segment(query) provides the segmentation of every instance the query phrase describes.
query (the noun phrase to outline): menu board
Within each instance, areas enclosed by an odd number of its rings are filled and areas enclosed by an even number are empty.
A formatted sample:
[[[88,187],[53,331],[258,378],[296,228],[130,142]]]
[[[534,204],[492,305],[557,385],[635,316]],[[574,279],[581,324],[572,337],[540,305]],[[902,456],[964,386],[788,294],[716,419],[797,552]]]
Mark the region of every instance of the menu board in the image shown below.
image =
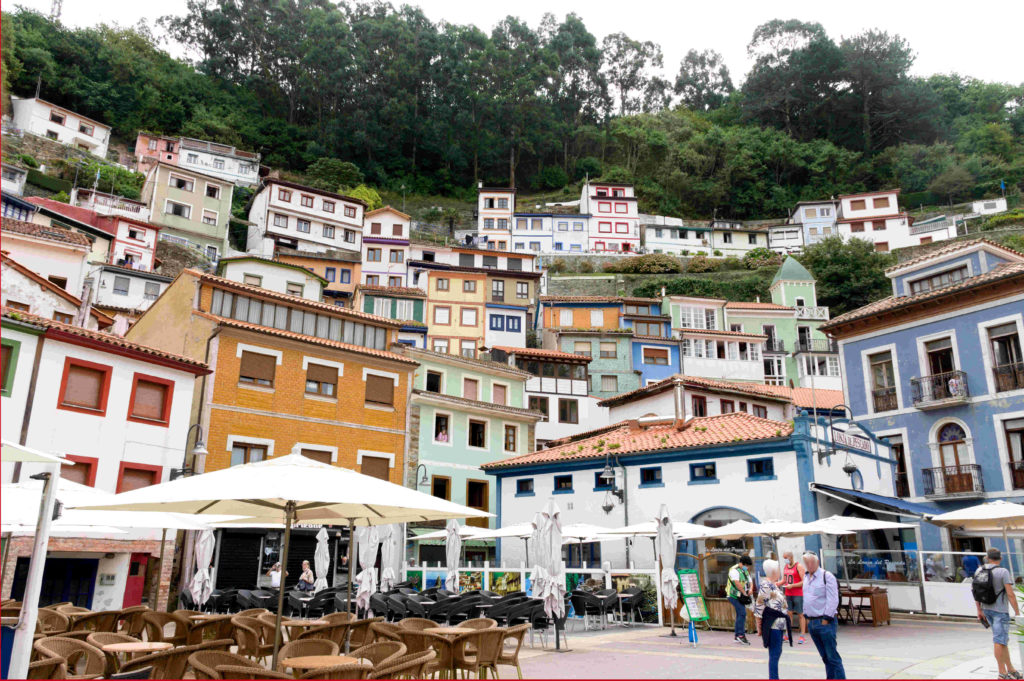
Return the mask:
[[[709,619],[707,607],[702,594],[699,575],[695,569],[683,569],[677,571],[680,582],[680,589],[683,595],[683,602],[691,621],[703,621]]]
[[[701,596],[697,595],[684,596],[684,604],[691,621],[702,621],[708,619],[708,614],[705,602]]]

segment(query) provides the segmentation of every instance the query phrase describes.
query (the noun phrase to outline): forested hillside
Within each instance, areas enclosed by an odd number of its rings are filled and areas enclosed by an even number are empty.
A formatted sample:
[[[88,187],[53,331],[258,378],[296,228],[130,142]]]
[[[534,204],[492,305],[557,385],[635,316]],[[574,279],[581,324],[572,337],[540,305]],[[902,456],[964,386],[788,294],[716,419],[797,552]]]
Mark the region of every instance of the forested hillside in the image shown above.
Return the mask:
[[[784,214],[796,200],[898,185],[908,206],[998,194],[1000,179],[1015,193],[1024,183],[1024,85],[987,83],[962,75],[910,76],[914,49],[897,35],[873,31],[837,40],[817,24],[777,20],[759,26],[748,44],[755,63],[748,74],[730,74],[717,53],[691,51],[680,65],[663,64],[660,46],[616,33],[598,41],[578,16],[548,17],[537,27],[510,16],[491,29],[431,21],[416,7],[303,0],[189,0],[187,14],[164,18],[151,30],[106,27],[68,30],[24,9],[2,14],[4,91],[31,95],[42,76],[42,96],[106,122],[127,142],[141,129],[213,139],[262,152],[267,165],[300,171],[322,156],[356,163],[370,184],[394,191],[469,197],[477,180],[534,189],[559,188],[586,175],[636,182],[642,210],[688,216],[776,217]],[[193,63],[172,59],[160,45],[167,36],[188,46]]]

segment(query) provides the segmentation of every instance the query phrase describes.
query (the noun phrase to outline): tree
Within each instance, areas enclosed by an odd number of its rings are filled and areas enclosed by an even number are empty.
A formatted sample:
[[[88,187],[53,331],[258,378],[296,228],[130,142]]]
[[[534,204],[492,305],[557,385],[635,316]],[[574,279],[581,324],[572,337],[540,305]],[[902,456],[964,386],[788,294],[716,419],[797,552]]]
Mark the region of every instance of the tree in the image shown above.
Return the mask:
[[[363,182],[364,175],[355,164],[340,159],[321,157],[307,167],[305,173],[310,179],[311,186],[331,191],[337,191],[341,188],[353,187]]]
[[[963,197],[973,186],[975,182],[974,177],[962,166],[957,165],[950,168],[935,178],[927,189],[935,194],[947,197],[951,205],[955,198]]]
[[[374,189],[362,184],[345,193],[350,197],[361,200],[366,204],[366,210],[371,211],[382,207],[383,201],[379,193]]]
[[[624,32],[607,35],[602,44],[604,78],[611,87],[610,95],[618,101],[618,115],[623,116],[641,111],[653,76],[652,70],[656,68],[660,69],[663,64],[661,49],[657,44],[649,41],[642,42],[631,39]]]
[[[853,310],[891,294],[891,283],[885,275],[885,269],[895,262],[894,254],[876,252],[872,243],[864,239],[852,238],[846,240],[835,234],[807,247],[798,260],[815,276],[818,304],[829,307],[833,316]]]
[[[682,61],[674,86],[675,93],[681,97],[682,103],[692,109],[703,111],[720,108],[734,90],[728,69],[720,53],[713,50],[705,50],[701,52],[690,49]]]
[[[850,38],[844,39],[839,46],[845,63],[840,75],[850,83],[850,92],[858,104],[863,150],[868,153],[872,153],[877,128],[885,122],[879,119],[894,111],[885,105],[886,96],[906,81],[908,72],[914,61],[913,53],[906,41],[899,36],[891,36],[884,31],[869,30]]]

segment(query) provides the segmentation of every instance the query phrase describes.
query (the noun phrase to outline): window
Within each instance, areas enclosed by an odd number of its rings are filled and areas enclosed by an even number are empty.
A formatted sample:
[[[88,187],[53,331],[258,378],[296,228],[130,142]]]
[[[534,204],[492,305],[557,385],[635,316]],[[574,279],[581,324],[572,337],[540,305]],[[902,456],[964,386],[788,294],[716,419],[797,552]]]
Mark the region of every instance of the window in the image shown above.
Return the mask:
[[[966,444],[967,436],[962,427],[954,423],[950,423],[941,427],[938,433],[939,462],[942,467],[959,467],[970,462]],[[957,471],[952,475],[947,474],[947,488],[951,478],[961,471]]]
[[[259,462],[265,460],[267,455],[267,446],[254,444],[240,443],[234,443],[231,452],[231,466]]]
[[[614,341],[610,342],[601,341],[599,345],[600,358],[605,359],[615,359],[617,356],[617,345]]]
[[[497,201],[497,207],[500,209],[507,209],[510,201],[506,198],[498,198]]]
[[[559,311],[559,325],[563,327],[571,327],[573,324],[573,311],[570,309],[563,309]]]
[[[329,397],[335,397],[338,379],[338,371],[336,367],[329,366],[310,363],[307,368],[305,388],[306,394],[319,395]]]
[[[291,202],[291,191],[284,189],[279,189],[278,194],[278,199],[283,202]]]
[[[191,215],[191,206],[171,201],[167,201],[165,207],[165,214],[172,215],[186,219],[189,219]]]
[[[530,410],[542,413],[544,416],[542,421],[549,421],[549,400],[547,397],[537,396],[529,396],[528,401],[528,406]]]
[[[865,199],[850,200],[850,207],[851,211],[858,211],[865,210],[867,206]]]
[[[402,263],[404,260],[404,252],[399,249],[389,249],[389,263]]]
[[[746,402],[740,401],[738,405],[738,411],[740,412],[747,413],[748,411],[748,406]]]
[[[46,137],[49,139],[54,140],[58,140],[59,136],[58,132],[53,131],[49,130],[46,133]]]
[[[314,204],[314,197],[309,195],[301,194],[300,197],[300,206],[308,208],[313,208]]]
[[[344,216],[350,218],[356,218],[356,208],[351,206],[345,206],[344,211]]]
[[[492,218],[485,218],[484,221],[484,229],[493,230],[494,228],[494,219]]]
[[[53,319],[56,321],[67,324],[73,324],[74,320],[74,315],[72,314],[56,311],[53,314]]]
[[[441,325],[450,325],[450,307],[444,306],[436,306],[434,309],[434,324]]]
[[[733,400],[729,400],[721,399],[720,402],[720,409],[722,414],[727,414],[735,412],[735,406]]]
[[[380,262],[382,255],[382,249],[378,248],[368,248],[367,251],[367,255],[366,260],[369,262]]]
[[[525,479],[520,479],[516,481],[516,496],[534,496],[534,482],[533,478],[527,478]]]
[[[774,478],[773,458],[760,458],[758,459],[747,459],[748,478]]]
[[[492,300],[500,301],[504,301],[505,297],[505,284],[504,280],[492,280]]]
[[[662,469],[659,465],[658,467],[646,467],[640,469],[640,487],[663,487],[664,485],[662,477]]]
[[[474,308],[461,308],[460,313],[460,322],[462,326],[468,326],[473,327],[477,326],[477,310]]]
[[[554,477],[554,487],[553,491],[557,494],[562,493],[573,493],[573,483],[571,475],[559,475]]]
[[[448,354],[449,348],[449,344],[448,340],[444,339],[433,339],[432,343],[432,347],[433,351],[444,354]]]
[[[426,391],[430,392],[439,393],[441,392],[442,380],[442,373],[433,371],[427,371],[426,376]]]
[[[382,235],[382,223],[376,222],[372,222],[370,226],[370,235]]]
[[[874,209],[885,208],[890,207],[890,201],[889,197],[880,197],[872,199],[872,205]]]
[[[541,250],[541,246],[540,242],[535,241],[531,241],[530,243],[529,241],[529,249],[533,251],[538,252]]]
[[[664,337],[666,336],[664,331],[663,324],[659,322],[634,322],[633,326],[635,335],[645,336]]]
[[[445,278],[440,278],[436,280],[436,285],[435,287],[437,291],[449,291],[449,279]]]
[[[606,479],[602,477],[603,471],[598,471],[594,473],[594,491],[612,490],[614,486],[614,480],[610,479]]]
[[[752,245],[756,245],[757,243],[757,236],[754,234],[748,234],[748,243]]]
[[[517,437],[518,427],[510,425],[504,425],[504,450],[507,452],[517,452]]]
[[[30,305],[23,303],[14,301],[9,299],[6,304],[6,306],[14,310],[22,311],[26,312],[30,312]]]
[[[395,300],[395,319],[403,321],[412,320],[414,315],[414,302],[411,300]],[[394,283],[390,280],[396,278],[389,278],[389,285],[394,286],[400,285],[398,283]]]
[[[287,228],[288,224],[288,216],[281,214],[274,213],[273,216],[273,225],[276,227]]]
[[[486,422],[470,419],[469,421],[468,446],[478,448],[486,448],[487,444],[486,439]]]
[[[891,352],[884,352],[868,356],[870,372],[873,403],[873,411],[880,412],[893,410],[898,408],[898,401],[895,383],[894,370]]]
[[[65,115],[57,111],[51,110],[49,118],[50,121],[61,125],[65,125]]]
[[[602,327],[604,323],[604,311],[599,309],[597,310],[590,310],[590,325],[593,327]]]
[[[342,268],[339,270],[340,278],[339,283],[346,284],[351,283],[351,270],[346,268]]]
[[[506,316],[506,331],[510,332],[519,333],[521,330],[521,318],[514,316]]]
[[[344,229],[344,241],[347,243],[355,243],[356,239],[356,231],[349,229]]]
[[[111,367],[68,357],[66,359],[59,393],[58,408],[100,415],[105,415],[112,370]]]
[[[390,406],[394,406],[394,383],[391,377],[368,374],[365,378],[366,385],[365,392],[365,401],[372,404]]]
[[[887,242],[876,242],[875,245],[875,252],[889,252],[889,246]]]
[[[162,471],[161,466],[155,466],[125,462],[121,462],[115,491],[119,493],[143,488],[159,483]]]
[[[629,231],[627,223],[617,222],[616,225],[616,233],[625,234]]]
[[[158,140],[154,139],[150,139],[147,143],[147,149],[150,150],[157,150],[158,148]]]
[[[221,188],[217,185],[209,184],[205,184],[205,191],[206,197],[214,199],[220,199],[221,192]]]
[[[760,418],[768,418],[766,406],[756,405],[752,405],[753,415]]]
[[[0,347],[2,351],[2,359],[0,359],[0,375],[2,375],[2,396],[10,396],[17,364],[17,359],[20,349],[20,342],[18,341],[4,339]]]
[[[988,334],[992,358],[996,392],[1002,392],[1024,388],[1024,361],[1019,334],[1015,323],[1011,322],[988,328]]]
[[[215,211],[204,209],[202,215],[202,223],[210,225],[217,225],[218,215]]]
[[[446,443],[450,443],[450,419],[448,414],[435,414],[434,419],[434,432],[433,437],[435,442]]]
[[[331,239],[335,238],[335,234],[336,230],[335,226],[331,225],[324,224],[322,232],[324,238]]]
[[[194,181],[191,179],[171,174],[169,177],[168,185],[182,191],[191,192],[194,190]]]
[[[492,391],[492,403],[499,405],[507,405],[507,387],[500,384],[493,384]]]
[[[463,292],[469,292],[471,293],[476,292],[476,280],[463,280]]]
[[[1013,489],[1024,489],[1024,417],[1004,421],[1003,426],[1006,443],[1008,459],[1011,472],[1011,484]]]
[[[379,275],[366,275],[366,285],[373,286],[378,286],[380,282],[380,278]]]
[[[329,213],[335,213],[335,204],[333,201],[323,200],[322,203],[322,211]]]
[[[296,228],[298,232],[303,233],[309,233],[311,224],[309,220],[297,219]]]
[[[240,365],[239,382],[268,387],[273,387],[276,368],[276,357],[243,350]]]
[[[559,412],[559,422],[575,424],[579,422],[578,407],[578,401],[574,399],[568,399],[560,398],[558,402]]]
[[[451,498],[451,483],[450,478],[442,476],[432,476],[431,483],[431,495],[437,498],[448,500]]]
[[[489,326],[490,330],[497,331],[505,331],[505,315],[490,314],[489,317]]]
[[[864,232],[864,222],[850,222],[850,228],[852,233],[860,233]]]
[[[460,340],[460,352],[461,356],[471,359],[476,357],[476,340]]]
[[[731,233],[727,232],[722,235],[723,239],[723,242],[727,244],[731,244],[733,241],[733,236]]]
[[[921,293],[927,291],[952,285],[968,277],[968,267],[965,265],[960,267],[942,272],[909,282],[910,290],[911,294]]]
[[[642,360],[644,364],[661,365],[669,365],[669,352],[668,348],[646,348],[642,348]]]
[[[699,463],[690,465],[690,483],[708,482],[717,480],[716,465],[713,461],[708,463]]]
[[[575,341],[573,348],[573,353],[591,357],[591,351],[592,345],[590,341]]]
[[[602,392],[610,392],[614,393],[618,392],[618,384],[616,375],[603,375],[601,378],[601,386],[600,388]]]
[[[95,486],[95,481],[98,463],[98,459],[90,457],[83,457],[67,454],[65,457],[67,461],[74,462],[70,465],[66,464],[61,465],[59,474],[61,478],[80,484],[91,487]]]
[[[707,402],[706,397],[694,395],[692,398],[692,417],[703,417],[707,416]]]
[[[403,224],[392,224],[392,237],[402,237],[404,232]]]
[[[302,283],[294,282],[286,282],[286,294],[302,297],[304,293],[304,286]]]

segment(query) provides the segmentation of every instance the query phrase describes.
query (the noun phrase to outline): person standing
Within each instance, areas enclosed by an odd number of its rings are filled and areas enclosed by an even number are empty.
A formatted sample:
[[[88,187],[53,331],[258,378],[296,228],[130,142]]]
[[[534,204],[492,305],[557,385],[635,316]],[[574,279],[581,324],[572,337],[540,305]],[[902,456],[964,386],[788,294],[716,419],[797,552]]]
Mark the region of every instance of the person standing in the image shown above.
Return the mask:
[[[825,665],[827,679],[845,679],[845,669],[837,647],[839,591],[836,577],[819,565],[818,556],[812,552],[807,552],[802,556],[805,569],[803,585],[803,606],[809,633]]]
[[[785,589],[784,593],[791,618],[799,617],[800,631],[799,644],[804,644],[807,631],[807,624],[806,619],[803,615],[803,585],[805,569],[800,562],[795,561],[793,551],[787,551],[782,554],[786,562],[783,568],[783,579],[776,584]]]
[[[266,574],[266,575],[270,577],[270,586],[275,589],[280,588],[282,579],[282,569],[280,563],[276,562],[270,569]],[[288,573],[284,573],[286,578],[287,574]]]
[[[734,631],[734,642],[746,645],[750,645],[745,633],[747,607],[752,601],[752,582],[749,571],[752,564],[752,559],[744,554],[737,563],[730,568],[728,575],[727,596],[735,611],[736,615]]]
[[[779,662],[782,654],[784,634],[790,627],[790,621],[787,615],[787,600],[780,585],[782,583],[778,561],[766,560],[761,564],[766,578],[760,581],[754,605],[755,616],[761,620],[762,639],[769,652],[769,679],[779,679]],[[789,643],[792,647],[791,635]]]
[[[1013,667],[1008,646],[1010,620],[1008,612],[1008,606],[1012,608],[1016,616],[1021,615],[1015,595],[1012,578],[1008,570],[1001,566],[1001,553],[999,549],[992,547],[987,552],[985,565],[978,568],[972,580],[972,594],[976,603],[979,621],[991,627],[995,657],[1000,679],[1023,679],[1022,674]]]

